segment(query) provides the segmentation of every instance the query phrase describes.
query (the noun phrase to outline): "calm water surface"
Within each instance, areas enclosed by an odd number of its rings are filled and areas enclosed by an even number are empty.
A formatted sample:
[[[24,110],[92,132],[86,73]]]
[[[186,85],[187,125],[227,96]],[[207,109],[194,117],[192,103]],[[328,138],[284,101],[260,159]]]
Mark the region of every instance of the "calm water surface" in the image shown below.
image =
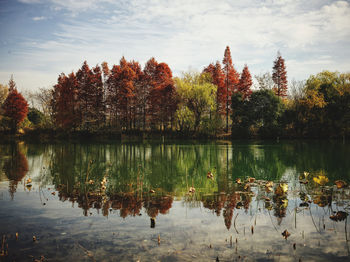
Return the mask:
[[[341,180],[350,183],[350,144],[337,142],[289,142],[275,143],[244,142],[224,143],[123,143],[99,144],[79,143],[47,145],[18,143],[0,145],[0,213],[1,261],[32,261],[36,259],[47,261],[287,261],[344,261],[350,259],[350,238],[348,217],[350,196],[350,187],[337,188],[333,181]],[[291,234],[285,237],[281,234],[286,230]],[[249,177],[257,180],[246,182]],[[208,172],[214,176],[207,179]],[[269,180],[275,183],[266,185]],[[236,183],[239,177],[242,183]]]

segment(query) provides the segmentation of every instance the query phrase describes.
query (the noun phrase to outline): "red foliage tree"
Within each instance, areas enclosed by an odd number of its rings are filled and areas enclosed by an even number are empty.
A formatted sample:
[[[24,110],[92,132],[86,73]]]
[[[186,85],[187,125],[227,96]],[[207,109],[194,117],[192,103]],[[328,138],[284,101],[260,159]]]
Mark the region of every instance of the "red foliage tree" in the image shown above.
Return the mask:
[[[238,83],[238,91],[242,93],[243,95],[243,99],[245,99],[251,95],[252,93],[251,89],[252,83],[252,79],[247,65],[245,65]]]
[[[143,82],[142,88],[143,86],[142,99],[142,103],[141,105],[143,109],[143,127],[145,130],[147,123],[149,121],[152,115],[152,111],[154,111],[154,107],[152,103],[151,94],[152,90],[155,88],[157,81],[156,82],[157,70],[158,62],[152,56],[146,63],[143,72],[143,79],[142,84]]]
[[[130,65],[123,56],[120,61],[120,65],[114,65],[110,73],[110,75],[107,81],[107,103],[112,115],[117,124],[119,123],[122,128],[126,128],[131,125],[132,121],[132,116],[131,112],[134,96],[134,85],[135,73]]]
[[[218,60],[215,65],[213,63],[211,64],[202,71],[211,75],[212,79],[212,83],[217,86],[217,112],[223,113],[225,112],[226,104],[226,95],[225,80],[225,76],[220,63]]]
[[[132,122],[132,128],[137,128],[139,129],[141,124],[143,120],[143,108],[142,106],[144,98],[143,79],[143,72],[139,63],[138,62],[133,60],[133,61],[129,62],[129,66],[133,71],[135,75],[134,74],[133,83],[133,96],[130,102],[130,118]]]
[[[127,128],[128,126],[131,127],[132,118],[131,111],[132,102],[134,97],[134,83],[135,73],[131,67],[130,66],[130,62],[129,64],[123,56],[120,62],[120,67],[121,69],[119,81],[120,85],[119,86],[119,106],[118,106],[121,122],[123,127]]]
[[[151,121],[152,125],[160,125],[165,130],[173,121],[174,114],[176,110],[177,104],[176,93],[173,79],[172,78],[172,73],[169,67],[166,63],[161,63],[157,65],[156,70],[155,79],[153,80],[155,84],[150,94],[150,100],[151,104],[150,108],[151,116]]]
[[[114,65],[110,71],[108,75],[108,77],[105,81],[106,89],[106,102],[109,114],[110,122],[110,124],[115,125],[119,121],[117,112],[118,107],[119,89],[118,90],[119,82],[119,78],[121,71],[121,69],[119,65]]]
[[[277,96],[282,97],[286,97],[287,95],[287,84],[288,86],[287,79],[287,75],[286,68],[284,63],[284,59],[282,58],[280,53],[278,52],[276,60],[274,62],[272,78],[276,86],[274,87],[274,91]]]
[[[4,116],[9,118],[10,122],[10,128],[14,133],[17,129],[19,124],[24,120],[27,115],[28,111],[28,104],[27,102],[21,94],[17,90],[15,83],[11,76],[11,79],[9,83],[9,90],[10,92],[4,102],[3,106]]]
[[[104,94],[102,79],[102,73],[101,69],[98,65],[94,68],[90,69],[86,60],[76,74],[78,90],[78,102],[82,110],[80,111],[81,115],[81,122],[84,128],[88,128],[92,126],[99,126],[103,122],[104,118],[104,113],[103,92]]]
[[[239,81],[239,75],[235,69],[232,63],[230,48],[227,46],[225,50],[224,57],[222,62],[224,66],[223,70],[224,72],[224,77],[226,89],[226,96],[225,100],[226,104],[226,133],[228,130],[228,117],[230,113],[231,95],[236,91],[236,87]]]
[[[54,86],[51,104],[53,112],[53,117],[55,121],[57,126],[64,129],[68,129],[75,128],[79,125],[81,120],[79,116],[80,116],[80,109],[77,100],[78,86],[75,74],[72,72],[68,77],[62,73],[58,78],[57,84]]]

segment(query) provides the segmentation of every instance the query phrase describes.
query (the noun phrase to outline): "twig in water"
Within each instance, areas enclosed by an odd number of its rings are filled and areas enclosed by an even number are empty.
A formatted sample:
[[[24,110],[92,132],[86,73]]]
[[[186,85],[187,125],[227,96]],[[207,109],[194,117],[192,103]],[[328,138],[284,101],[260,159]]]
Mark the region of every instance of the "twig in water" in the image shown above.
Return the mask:
[[[238,212],[236,216],[235,215],[234,223],[234,227],[236,231],[237,234],[239,234],[239,233],[236,227],[236,220],[239,214]]]
[[[276,231],[277,233],[278,231],[272,220],[272,219],[269,209],[268,211],[269,215],[271,222],[271,223]]]
[[[88,250],[82,246],[77,242],[76,243],[82,250],[83,248],[83,250],[86,254],[86,255],[92,259],[92,260],[96,262],[95,258],[94,257],[93,252]]]
[[[319,234],[321,234],[316,225],[313,218],[311,211],[311,207],[310,206],[309,210],[311,218],[316,230]]]

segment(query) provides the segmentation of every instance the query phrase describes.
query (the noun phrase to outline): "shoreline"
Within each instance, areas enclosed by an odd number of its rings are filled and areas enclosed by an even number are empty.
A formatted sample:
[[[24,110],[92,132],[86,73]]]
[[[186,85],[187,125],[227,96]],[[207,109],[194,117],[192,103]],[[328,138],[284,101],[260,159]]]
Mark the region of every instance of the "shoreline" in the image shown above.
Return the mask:
[[[218,141],[222,142],[243,141],[273,141],[278,142],[282,140],[290,141],[295,140],[302,140],[309,141],[318,140],[341,141],[345,142],[350,138],[346,137],[325,137],[295,136],[288,136],[262,137],[257,136],[245,137],[232,137],[231,133],[223,133],[219,135],[212,135],[189,133],[185,134],[178,131],[142,131],[134,130],[126,132],[114,131],[108,130],[110,131],[89,131],[85,130],[77,131],[69,131],[71,132],[49,129],[32,129],[23,133],[11,134],[7,132],[0,132],[0,142],[6,142],[19,141],[48,143],[55,142],[62,142],[66,141],[73,142],[140,142],[144,141],[159,142],[184,140],[187,141],[204,141],[211,142]]]

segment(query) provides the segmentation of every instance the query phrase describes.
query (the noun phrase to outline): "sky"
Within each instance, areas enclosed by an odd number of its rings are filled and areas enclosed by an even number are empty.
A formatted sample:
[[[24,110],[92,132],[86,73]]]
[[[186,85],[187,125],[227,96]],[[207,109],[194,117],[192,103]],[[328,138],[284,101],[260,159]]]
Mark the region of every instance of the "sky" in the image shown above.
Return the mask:
[[[222,61],[226,46],[230,46],[233,63],[239,73],[246,63],[252,75],[259,75],[271,70],[278,51],[285,60],[288,79],[305,80],[311,75],[326,70],[345,72],[350,72],[350,1],[310,0],[167,0],[29,0],[0,0],[0,83],[7,84],[12,74],[20,90],[36,91],[41,87],[49,88],[55,84],[60,73],[68,74],[79,69],[85,59],[91,67],[106,61],[109,65],[118,64],[122,55],[128,60],[136,60],[143,66],[149,58],[154,57],[159,62],[167,62],[175,76],[180,76],[182,72],[190,70],[202,71],[204,67],[213,62]]]

